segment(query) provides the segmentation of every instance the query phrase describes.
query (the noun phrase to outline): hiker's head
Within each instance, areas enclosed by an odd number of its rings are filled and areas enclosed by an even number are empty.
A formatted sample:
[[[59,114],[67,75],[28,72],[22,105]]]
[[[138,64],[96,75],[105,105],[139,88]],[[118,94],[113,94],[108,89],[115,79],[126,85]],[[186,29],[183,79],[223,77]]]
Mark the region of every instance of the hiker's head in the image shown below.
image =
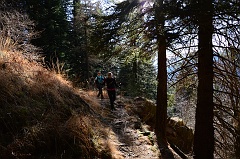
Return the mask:
[[[112,78],[113,75],[112,72],[108,72],[107,76],[109,77],[107,78]]]
[[[98,72],[97,75],[101,75],[101,72]]]

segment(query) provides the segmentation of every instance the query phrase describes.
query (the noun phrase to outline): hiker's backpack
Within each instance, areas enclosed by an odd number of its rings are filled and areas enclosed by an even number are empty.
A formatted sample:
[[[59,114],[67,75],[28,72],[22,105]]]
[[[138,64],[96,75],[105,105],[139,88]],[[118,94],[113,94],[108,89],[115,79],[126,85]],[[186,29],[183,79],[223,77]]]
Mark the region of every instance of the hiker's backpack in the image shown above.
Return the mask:
[[[98,75],[97,78],[97,83],[102,84],[104,83],[104,78],[101,74],[100,78]]]

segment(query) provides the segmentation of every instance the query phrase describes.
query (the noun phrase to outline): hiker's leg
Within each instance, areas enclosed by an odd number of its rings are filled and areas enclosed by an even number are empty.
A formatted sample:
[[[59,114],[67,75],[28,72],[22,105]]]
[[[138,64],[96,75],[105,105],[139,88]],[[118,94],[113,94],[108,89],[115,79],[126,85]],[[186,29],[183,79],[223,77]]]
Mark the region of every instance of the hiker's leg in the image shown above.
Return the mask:
[[[99,92],[101,96],[102,94],[102,86],[100,85],[99,88]]]
[[[99,97],[101,93],[101,89],[100,85],[97,86],[98,90],[98,94],[97,97]]]
[[[112,111],[114,108],[114,102],[113,98],[114,100],[113,95],[113,91],[108,91],[109,101],[110,99],[110,104]]]
[[[103,98],[103,86],[101,84],[100,89],[100,93],[102,100]]]
[[[113,103],[116,99],[116,91],[114,90],[112,94],[113,95],[112,99],[113,97]]]

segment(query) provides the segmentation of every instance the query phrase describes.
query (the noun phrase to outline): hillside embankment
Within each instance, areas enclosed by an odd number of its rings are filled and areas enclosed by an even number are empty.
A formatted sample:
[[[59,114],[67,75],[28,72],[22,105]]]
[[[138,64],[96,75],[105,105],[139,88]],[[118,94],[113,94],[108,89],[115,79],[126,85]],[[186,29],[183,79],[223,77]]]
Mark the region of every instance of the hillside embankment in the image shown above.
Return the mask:
[[[154,159],[161,158],[161,154],[156,143],[156,138],[154,132],[154,105],[142,98],[131,99],[125,98],[119,95],[115,104],[117,111],[110,111],[109,106],[109,102],[105,91],[104,100],[97,99],[95,90],[88,91],[73,87],[72,83],[65,79],[63,74],[57,74],[56,71],[47,69],[43,64],[26,58],[19,52],[14,52],[0,51],[0,127],[0,159],[38,159],[43,158],[54,159],[58,158],[73,159],[92,159],[96,158],[103,159],[117,159],[132,158],[141,159],[150,158]],[[172,122],[173,126],[168,129],[173,139],[178,137],[178,132],[173,131],[177,126],[184,127],[181,122]],[[185,143],[184,152],[189,153],[189,147]],[[180,158],[177,154],[173,152],[175,158]],[[186,135],[191,137],[190,133]],[[178,143],[172,140],[173,143]]]

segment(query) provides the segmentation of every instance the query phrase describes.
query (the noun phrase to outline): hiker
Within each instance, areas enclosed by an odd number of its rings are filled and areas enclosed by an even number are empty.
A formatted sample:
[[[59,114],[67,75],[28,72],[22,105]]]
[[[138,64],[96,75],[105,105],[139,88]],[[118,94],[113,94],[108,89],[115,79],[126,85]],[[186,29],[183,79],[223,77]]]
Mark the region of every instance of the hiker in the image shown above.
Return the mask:
[[[110,72],[108,72],[107,77],[106,79],[105,77],[105,82],[107,86],[107,92],[110,100],[111,110],[116,110],[114,106],[114,102],[116,99],[116,87],[119,87],[116,82],[115,78],[114,78],[112,73]]]
[[[99,73],[98,71],[97,76],[95,79],[95,84],[98,89],[98,93],[97,97],[101,96],[101,99],[105,98],[103,97],[103,93],[102,89],[104,86],[104,79],[105,79],[103,75],[102,75],[100,71]]]

